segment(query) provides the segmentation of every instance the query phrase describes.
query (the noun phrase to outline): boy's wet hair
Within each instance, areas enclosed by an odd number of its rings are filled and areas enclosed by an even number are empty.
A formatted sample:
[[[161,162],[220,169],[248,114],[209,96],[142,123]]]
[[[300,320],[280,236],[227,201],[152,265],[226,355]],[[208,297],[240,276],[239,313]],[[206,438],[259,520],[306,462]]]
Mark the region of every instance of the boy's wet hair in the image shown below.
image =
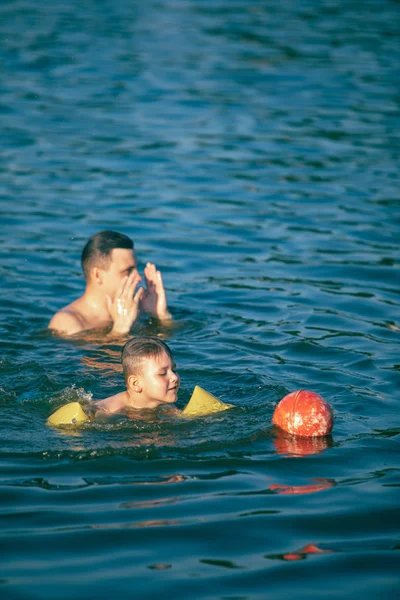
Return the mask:
[[[111,251],[118,248],[131,250],[135,247],[133,241],[126,235],[110,230],[104,230],[92,236],[88,241],[83,249],[81,257],[81,262],[84,275],[87,281],[92,267],[97,266],[107,270],[111,262]]]
[[[141,369],[143,359],[150,358],[156,358],[165,352],[173,362],[172,352],[166,343],[159,338],[143,336],[144,337],[136,337],[128,341],[122,349],[121,355],[124,377],[126,382],[130,375],[139,373]]]

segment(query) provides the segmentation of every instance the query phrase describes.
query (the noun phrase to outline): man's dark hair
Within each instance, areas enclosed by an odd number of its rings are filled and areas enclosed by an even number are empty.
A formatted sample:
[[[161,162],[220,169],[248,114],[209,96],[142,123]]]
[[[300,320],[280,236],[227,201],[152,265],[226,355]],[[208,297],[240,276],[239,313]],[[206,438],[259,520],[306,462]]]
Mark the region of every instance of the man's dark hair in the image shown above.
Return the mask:
[[[100,268],[107,269],[111,262],[111,251],[118,248],[131,250],[135,247],[133,241],[126,235],[114,231],[106,230],[93,235],[88,241],[82,251],[81,260],[82,267],[86,281],[88,281],[90,270],[93,266],[99,266]]]
[[[130,375],[140,373],[143,359],[151,357],[156,358],[164,352],[169,356],[173,363],[173,358],[171,350],[165,342],[158,338],[143,336],[141,337],[135,337],[127,342],[122,349],[121,356],[124,376],[126,383]]]

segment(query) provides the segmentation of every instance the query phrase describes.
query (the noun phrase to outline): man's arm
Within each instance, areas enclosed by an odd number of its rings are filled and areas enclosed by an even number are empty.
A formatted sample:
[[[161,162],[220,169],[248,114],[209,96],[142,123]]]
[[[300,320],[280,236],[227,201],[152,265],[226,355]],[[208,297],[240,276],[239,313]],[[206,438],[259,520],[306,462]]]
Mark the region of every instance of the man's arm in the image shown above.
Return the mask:
[[[136,273],[131,273],[130,275],[123,278],[114,299],[107,296],[106,299],[108,311],[113,322],[113,326],[111,331],[111,335],[123,335],[128,333],[131,327],[138,317],[139,311],[139,303],[143,296],[144,292],[143,288],[139,288],[135,293],[136,288],[140,281],[140,276]]]
[[[166,295],[161,274],[161,272],[156,270],[155,264],[147,263],[144,272],[146,283],[146,288],[141,303],[142,308],[148,313],[161,320],[171,320],[173,316],[168,312]]]

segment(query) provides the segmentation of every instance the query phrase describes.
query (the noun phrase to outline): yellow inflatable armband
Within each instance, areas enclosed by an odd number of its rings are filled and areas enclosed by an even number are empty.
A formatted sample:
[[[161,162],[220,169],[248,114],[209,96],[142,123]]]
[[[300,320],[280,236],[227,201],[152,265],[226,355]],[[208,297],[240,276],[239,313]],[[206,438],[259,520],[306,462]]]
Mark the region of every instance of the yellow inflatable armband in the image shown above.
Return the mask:
[[[195,417],[204,416],[209,414],[226,410],[232,407],[233,405],[224,403],[209,393],[199,386],[196,385],[192,395],[188,403],[182,412],[182,415],[189,417]]]
[[[82,408],[79,402],[71,402],[61,407],[48,418],[47,422],[48,424],[56,427],[66,425],[74,425],[82,423],[89,420],[89,418],[85,413]]]
[[[234,405],[224,403],[211,394],[206,391],[201,387],[196,385],[192,395],[188,403],[181,414],[186,417],[199,417],[226,410]],[[61,407],[48,418],[47,423],[52,426],[57,427],[67,425],[78,425],[89,420],[88,416],[83,410],[79,402],[71,402]]]

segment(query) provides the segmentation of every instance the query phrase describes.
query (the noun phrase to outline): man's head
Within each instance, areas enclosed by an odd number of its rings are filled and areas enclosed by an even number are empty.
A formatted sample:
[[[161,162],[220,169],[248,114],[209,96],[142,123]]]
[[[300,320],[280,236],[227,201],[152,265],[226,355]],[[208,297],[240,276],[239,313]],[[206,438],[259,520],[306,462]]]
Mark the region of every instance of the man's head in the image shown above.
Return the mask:
[[[88,241],[82,251],[81,260],[82,268],[87,282],[90,277],[90,271],[95,266],[108,270],[112,260],[112,251],[115,249],[120,249],[133,250],[134,245],[131,239],[127,236],[117,232],[106,230],[93,235]]]
[[[152,407],[166,403],[172,403],[176,401],[180,382],[179,376],[176,372],[176,366],[170,349],[167,344],[158,338],[148,337],[132,338],[122,349],[122,365],[127,389],[139,396],[143,404]]]
[[[87,284],[95,282],[103,286],[103,292],[113,298],[122,278],[137,269],[137,262],[134,250],[134,245],[131,239],[125,235],[117,232],[105,230],[98,233],[91,237],[86,244],[82,252],[81,261],[82,267]]]

